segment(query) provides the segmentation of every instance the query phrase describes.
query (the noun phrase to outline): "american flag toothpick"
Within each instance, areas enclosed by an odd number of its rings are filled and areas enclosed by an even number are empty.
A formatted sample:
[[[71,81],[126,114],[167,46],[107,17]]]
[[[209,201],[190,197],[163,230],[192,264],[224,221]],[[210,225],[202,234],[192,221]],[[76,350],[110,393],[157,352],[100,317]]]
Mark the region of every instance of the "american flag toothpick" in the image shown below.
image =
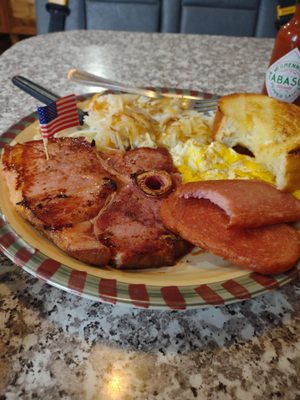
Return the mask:
[[[49,159],[48,151],[47,147],[48,139],[58,132],[65,129],[78,126],[80,123],[77,109],[76,100],[76,96],[72,94],[61,98],[51,103],[46,106],[38,107],[37,110],[40,123],[41,133],[43,140],[46,154],[46,158]]]

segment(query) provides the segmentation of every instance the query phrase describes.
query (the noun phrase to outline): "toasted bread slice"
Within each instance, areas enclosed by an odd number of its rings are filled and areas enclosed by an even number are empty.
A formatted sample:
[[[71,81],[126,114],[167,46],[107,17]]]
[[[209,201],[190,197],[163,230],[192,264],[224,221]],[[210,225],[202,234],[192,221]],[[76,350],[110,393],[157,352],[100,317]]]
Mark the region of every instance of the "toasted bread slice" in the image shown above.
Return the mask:
[[[255,157],[257,161],[264,164],[276,177],[276,185],[279,190],[293,191],[300,188],[300,108],[295,105],[282,102],[261,94],[231,94],[222,97],[219,101],[217,110],[213,126],[213,131],[214,139],[223,143],[232,148],[241,146],[249,150]]]

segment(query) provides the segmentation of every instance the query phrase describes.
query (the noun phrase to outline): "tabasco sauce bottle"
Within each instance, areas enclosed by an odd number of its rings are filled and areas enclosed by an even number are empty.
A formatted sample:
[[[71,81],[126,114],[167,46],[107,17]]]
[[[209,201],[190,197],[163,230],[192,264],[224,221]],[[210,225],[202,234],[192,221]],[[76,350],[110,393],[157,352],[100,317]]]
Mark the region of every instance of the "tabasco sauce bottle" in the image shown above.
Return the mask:
[[[300,0],[297,0],[295,13],[291,20],[280,29],[277,35],[268,69],[267,69],[263,93],[268,94],[269,96],[285,102],[292,103],[300,105],[300,20]]]

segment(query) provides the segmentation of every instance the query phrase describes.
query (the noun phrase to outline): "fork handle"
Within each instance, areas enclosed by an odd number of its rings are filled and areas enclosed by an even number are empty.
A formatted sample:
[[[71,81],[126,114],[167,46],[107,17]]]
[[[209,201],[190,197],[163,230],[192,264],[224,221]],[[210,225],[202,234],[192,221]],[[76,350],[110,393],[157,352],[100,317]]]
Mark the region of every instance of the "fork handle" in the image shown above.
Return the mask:
[[[162,98],[161,94],[155,91],[141,88],[128,86],[118,82],[103,78],[99,76],[89,73],[85,71],[78,70],[73,68],[73,69],[69,70],[67,76],[69,80],[79,83],[89,85],[100,87],[113,90],[144,96],[152,98]]]
[[[38,100],[47,105],[59,99],[61,97],[51,92],[47,89],[28,79],[22,76],[18,75],[12,78],[13,84],[26,93],[30,95],[34,98]],[[88,114],[81,109],[77,109],[81,126],[83,123],[84,116]]]
[[[43,103],[47,105],[59,99],[59,96],[53,93],[39,85],[22,76],[17,75],[12,78],[12,81],[14,85],[25,92]]]

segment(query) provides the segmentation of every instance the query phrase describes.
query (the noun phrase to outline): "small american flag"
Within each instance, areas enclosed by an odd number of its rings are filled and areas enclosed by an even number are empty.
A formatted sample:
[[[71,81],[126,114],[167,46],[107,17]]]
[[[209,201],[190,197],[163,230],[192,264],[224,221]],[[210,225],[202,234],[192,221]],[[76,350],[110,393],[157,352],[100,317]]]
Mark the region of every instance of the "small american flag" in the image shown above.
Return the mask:
[[[64,129],[77,126],[80,124],[78,113],[77,111],[76,98],[74,94],[71,94],[55,101],[46,106],[40,107],[37,108],[38,115],[40,123],[41,131],[43,139],[48,139],[56,133]]]

